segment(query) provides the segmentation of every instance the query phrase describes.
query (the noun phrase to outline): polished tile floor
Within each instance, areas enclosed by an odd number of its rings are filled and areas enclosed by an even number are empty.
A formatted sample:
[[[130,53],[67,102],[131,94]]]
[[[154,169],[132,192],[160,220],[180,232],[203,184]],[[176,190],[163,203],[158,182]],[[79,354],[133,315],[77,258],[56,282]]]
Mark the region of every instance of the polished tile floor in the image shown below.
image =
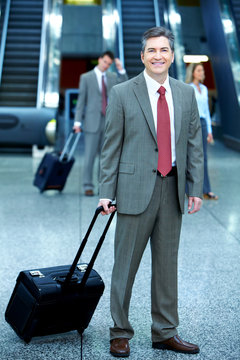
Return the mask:
[[[1,243],[0,260],[0,286],[1,290],[0,305],[0,360],[63,360],[80,359],[80,337],[76,331],[68,333],[35,338],[27,345],[19,339],[12,329],[4,320],[4,313],[19,271],[27,269],[65,264],[70,264],[73,258],[97,205],[98,197],[87,198],[82,195],[81,184],[83,154],[81,145],[78,150],[75,164],[62,194],[52,191],[41,194],[32,184],[33,179],[39,160],[28,154],[8,154],[0,153],[0,239]],[[220,141],[216,141],[214,146],[209,146],[209,161],[210,177],[213,191],[220,196],[218,201],[205,201],[201,211],[194,215],[184,215],[179,256],[179,313],[180,319],[179,334],[185,339],[199,344],[201,351],[199,355],[190,355],[197,360],[240,360],[240,194],[240,154],[224,146]],[[131,360],[153,360],[157,359],[172,360],[188,358],[188,355],[157,351],[151,348],[150,328],[151,324],[150,311],[150,251],[149,246],[145,252],[134,286],[130,312],[130,318],[135,330],[135,336],[131,342]],[[103,276],[106,288],[89,326],[84,333],[83,342],[83,359],[89,360],[110,359],[108,329],[111,324],[109,309],[110,278],[113,261],[113,250],[114,222],[111,227],[94,268]],[[81,261],[88,261],[106,219],[100,216]]]

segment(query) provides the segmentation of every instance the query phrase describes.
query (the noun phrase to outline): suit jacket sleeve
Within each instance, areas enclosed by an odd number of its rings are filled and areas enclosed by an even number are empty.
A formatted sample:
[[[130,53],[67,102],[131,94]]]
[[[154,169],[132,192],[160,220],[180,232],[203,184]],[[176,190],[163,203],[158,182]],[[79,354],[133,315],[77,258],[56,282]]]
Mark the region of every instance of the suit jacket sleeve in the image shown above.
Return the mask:
[[[83,122],[84,117],[84,113],[87,100],[87,80],[85,74],[84,74],[80,76],[79,85],[79,93],[76,107],[76,111],[74,121]]]
[[[192,92],[192,107],[191,120],[189,124],[188,134],[187,155],[187,167],[186,176],[188,192],[188,196],[194,196],[202,198],[203,188],[203,156],[202,133],[201,126],[199,116],[197,104],[194,92]]]
[[[120,74],[118,71],[118,83],[124,82],[124,81],[128,80],[128,76],[126,72],[124,74]]]
[[[104,198],[115,199],[118,173],[120,157],[121,157],[122,145],[123,140],[124,124],[123,107],[122,107],[120,98],[117,94],[116,88],[113,87],[110,94],[109,103],[107,110],[106,118],[105,135],[103,147],[101,153],[100,189],[99,187],[100,198]]]

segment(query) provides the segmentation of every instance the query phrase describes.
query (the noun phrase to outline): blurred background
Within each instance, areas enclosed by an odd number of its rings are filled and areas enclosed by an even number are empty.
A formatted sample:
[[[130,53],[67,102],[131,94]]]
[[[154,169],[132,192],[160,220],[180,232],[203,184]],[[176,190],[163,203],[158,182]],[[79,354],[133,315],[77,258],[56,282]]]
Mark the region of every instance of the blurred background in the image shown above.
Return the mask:
[[[96,65],[98,56],[105,50],[111,50],[123,63],[130,78],[136,75],[144,69],[140,60],[141,36],[146,29],[158,25],[170,28],[175,36],[175,62],[171,69],[171,76],[184,81],[186,68],[190,62],[203,62],[206,76],[205,84],[209,91],[209,101],[213,125],[214,138],[221,138],[226,145],[236,150],[240,150],[240,52],[239,48],[240,30],[240,0],[72,0],[1,0],[0,19],[0,150],[17,151],[24,148],[31,151],[33,146],[39,148],[49,145],[62,146],[72,125],[78,90],[79,76]]]
[[[44,0],[0,0],[0,221],[1,227],[0,286],[1,290],[0,311],[0,358],[8,360],[33,360],[80,359],[80,339],[77,332],[37,338],[28,345],[24,344],[5,321],[4,314],[19,272],[24,269],[34,269],[71,263],[88,226],[98,202],[98,193],[89,198],[82,195],[84,135],[79,142],[79,152],[75,151],[76,160],[63,193],[52,189],[41,194],[32,184],[35,174],[44,152],[61,150],[73,125],[80,75],[93,68],[102,52],[109,49],[122,61],[130,79],[143,70],[140,56],[142,35],[146,29],[158,25],[170,28],[175,36],[175,61],[170,70],[172,76],[184,82],[187,66],[193,62],[202,62],[205,71],[214,139],[214,146],[209,145],[209,171],[214,191],[219,195],[219,201],[204,201],[201,211],[193,216],[184,216],[179,259],[179,293],[180,331],[187,340],[199,343],[201,350],[197,360],[239,360],[240,288],[239,283],[240,225],[239,184],[240,155],[240,0]],[[83,340],[84,358],[89,360],[110,359],[108,329],[112,323],[109,309],[110,281],[113,262],[114,222],[94,267],[103,277],[106,289]],[[131,345],[131,360],[145,359],[155,360],[157,356],[150,343],[150,245],[144,255],[134,288],[132,320],[137,330]],[[104,222],[101,218],[92,235],[82,261],[89,261],[101,232]],[[163,360],[182,360],[182,354],[163,354]],[[98,161],[94,167],[94,185],[98,188]],[[111,71],[117,70],[112,66]]]

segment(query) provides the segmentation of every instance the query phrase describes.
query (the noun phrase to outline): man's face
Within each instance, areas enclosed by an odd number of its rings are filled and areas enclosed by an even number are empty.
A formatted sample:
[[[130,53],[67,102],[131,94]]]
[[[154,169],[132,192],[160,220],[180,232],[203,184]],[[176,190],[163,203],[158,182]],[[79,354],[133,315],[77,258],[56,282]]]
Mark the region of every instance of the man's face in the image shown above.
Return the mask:
[[[112,65],[113,61],[108,55],[104,55],[103,57],[99,57],[98,60],[98,67],[101,72],[103,72],[107,71],[110,66]]]
[[[147,40],[145,48],[144,53],[141,53],[141,59],[146,69],[147,74],[151,77],[157,81],[161,80],[162,83],[166,78],[168,73],[168,69],[169,69],[174,59],[174,54],[170,47],[169,40],[163,36],[158,37],[152,37]]]

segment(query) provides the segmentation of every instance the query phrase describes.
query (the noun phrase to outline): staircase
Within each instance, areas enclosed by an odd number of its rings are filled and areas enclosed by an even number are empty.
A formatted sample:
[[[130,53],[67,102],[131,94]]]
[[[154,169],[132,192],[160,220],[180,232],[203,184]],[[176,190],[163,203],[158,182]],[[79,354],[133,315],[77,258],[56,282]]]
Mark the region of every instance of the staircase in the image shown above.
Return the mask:
[[[11,0],[9,19],[6,43],[3,66],[2,79],[0,87],[0,106],[9,107],[36,107],[39,61],[41,33],[42,24],[43,0]]]
[[[141,39],[144,32],[149,28],[156,26],[153,0],[138,0],[137,2],[133,0],[122,0],[122,16],[123,38],[124,49],[125,67],[128,74],[129,78],[133,77],[139,74],[144,68],[140,58],[141,48]]]

